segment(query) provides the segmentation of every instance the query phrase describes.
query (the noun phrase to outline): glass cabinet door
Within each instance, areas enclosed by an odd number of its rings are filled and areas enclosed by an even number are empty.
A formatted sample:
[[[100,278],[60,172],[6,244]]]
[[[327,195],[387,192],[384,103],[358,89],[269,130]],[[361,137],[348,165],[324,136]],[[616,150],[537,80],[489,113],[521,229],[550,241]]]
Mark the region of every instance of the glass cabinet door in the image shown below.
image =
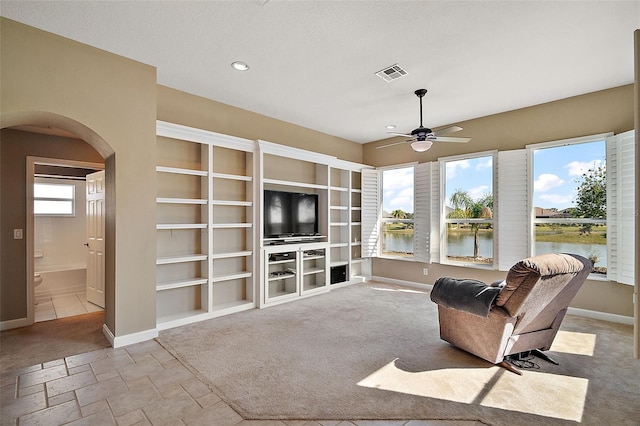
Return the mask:
[[[297,295],[298,289],[297,256],[298,252],[294,251],[286,251],[288,252],[268,253],[265,254],[268,271],[267,276],[267,285],[265,297],[266,301],[283,296],[293,295]]]
[[[326,275],[326,254],[325,249],[318,249],[314,250],[310,250],[302,251],[302,257],[301,261],[302,265],[302,293],[320,288],[325,287],[328,283]]]

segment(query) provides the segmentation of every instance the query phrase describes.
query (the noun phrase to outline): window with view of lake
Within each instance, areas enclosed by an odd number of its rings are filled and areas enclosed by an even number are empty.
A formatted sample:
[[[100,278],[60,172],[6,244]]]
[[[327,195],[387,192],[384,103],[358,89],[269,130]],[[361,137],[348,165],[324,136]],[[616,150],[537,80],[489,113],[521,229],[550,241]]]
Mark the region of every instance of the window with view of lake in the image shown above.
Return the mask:
[[[414,166],[383,170],[381,174],[382,184],[382,241],[381,254],[387,256],[412,257],[414,252]]]
[[[546,147],[532,150],[533,157],[534,255],[552,252],[562,252],[578,254],[590,259],[594,265],[594,273],[606,274],[607,264],[606,143],[603,139],[598,141]]]
[[[475,157],[469,157],[444,161],[444,220],[446,228],[446,237],[444,251],[447,261],[489,265],[493,264],[493,248],[494,244],[493,231],[494,227],[493,218],[493,174],[494,156],[485,154]]]

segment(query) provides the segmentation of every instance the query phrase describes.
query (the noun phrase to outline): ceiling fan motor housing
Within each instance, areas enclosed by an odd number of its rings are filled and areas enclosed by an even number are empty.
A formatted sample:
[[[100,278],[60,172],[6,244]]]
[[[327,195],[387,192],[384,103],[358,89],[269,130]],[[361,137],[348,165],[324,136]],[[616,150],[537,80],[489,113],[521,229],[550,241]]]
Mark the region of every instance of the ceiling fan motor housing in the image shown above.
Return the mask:
[[[434,137],[433,132],[431,129],[424,127],[420,127],[415,129],[410,134],[420,141],[423,141],[430,137]]]

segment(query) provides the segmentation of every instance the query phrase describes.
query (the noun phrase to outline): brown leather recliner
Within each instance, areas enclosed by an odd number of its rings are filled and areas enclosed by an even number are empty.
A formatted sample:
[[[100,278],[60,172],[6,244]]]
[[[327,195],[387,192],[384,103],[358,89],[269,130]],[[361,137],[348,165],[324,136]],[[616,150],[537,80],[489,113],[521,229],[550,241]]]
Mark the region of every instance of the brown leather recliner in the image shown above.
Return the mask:
[[[471,291],[476,293],[476,299],[484,299],[487,316],[475,309],[466,309],[460,301],[465,297],[450,297],[453,292],[470,288],[461,280],[442,278],[437,281],[432,291],[431,299],[437,303],[441,338],[455,346],[490,362],[504,367],[521,375],[521,373],[504,360],[506,356],[532,351],[538,356],[556,363],[540,352],[550,348],[570,303],[592,270],[592,262],[581,256],[569,254],[545,254],[521,260],[510,269],[504,282],[494,287],[475,281],[476,289]]]

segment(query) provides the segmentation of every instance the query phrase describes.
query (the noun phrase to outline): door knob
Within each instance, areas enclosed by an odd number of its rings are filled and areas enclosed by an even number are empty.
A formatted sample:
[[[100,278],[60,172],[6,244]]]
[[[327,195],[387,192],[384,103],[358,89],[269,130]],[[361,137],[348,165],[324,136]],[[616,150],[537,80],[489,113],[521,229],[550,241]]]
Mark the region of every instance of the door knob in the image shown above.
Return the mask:
[[[84,243],[84,246],[89,247],[90,247],[89,244],[90,243]]]

